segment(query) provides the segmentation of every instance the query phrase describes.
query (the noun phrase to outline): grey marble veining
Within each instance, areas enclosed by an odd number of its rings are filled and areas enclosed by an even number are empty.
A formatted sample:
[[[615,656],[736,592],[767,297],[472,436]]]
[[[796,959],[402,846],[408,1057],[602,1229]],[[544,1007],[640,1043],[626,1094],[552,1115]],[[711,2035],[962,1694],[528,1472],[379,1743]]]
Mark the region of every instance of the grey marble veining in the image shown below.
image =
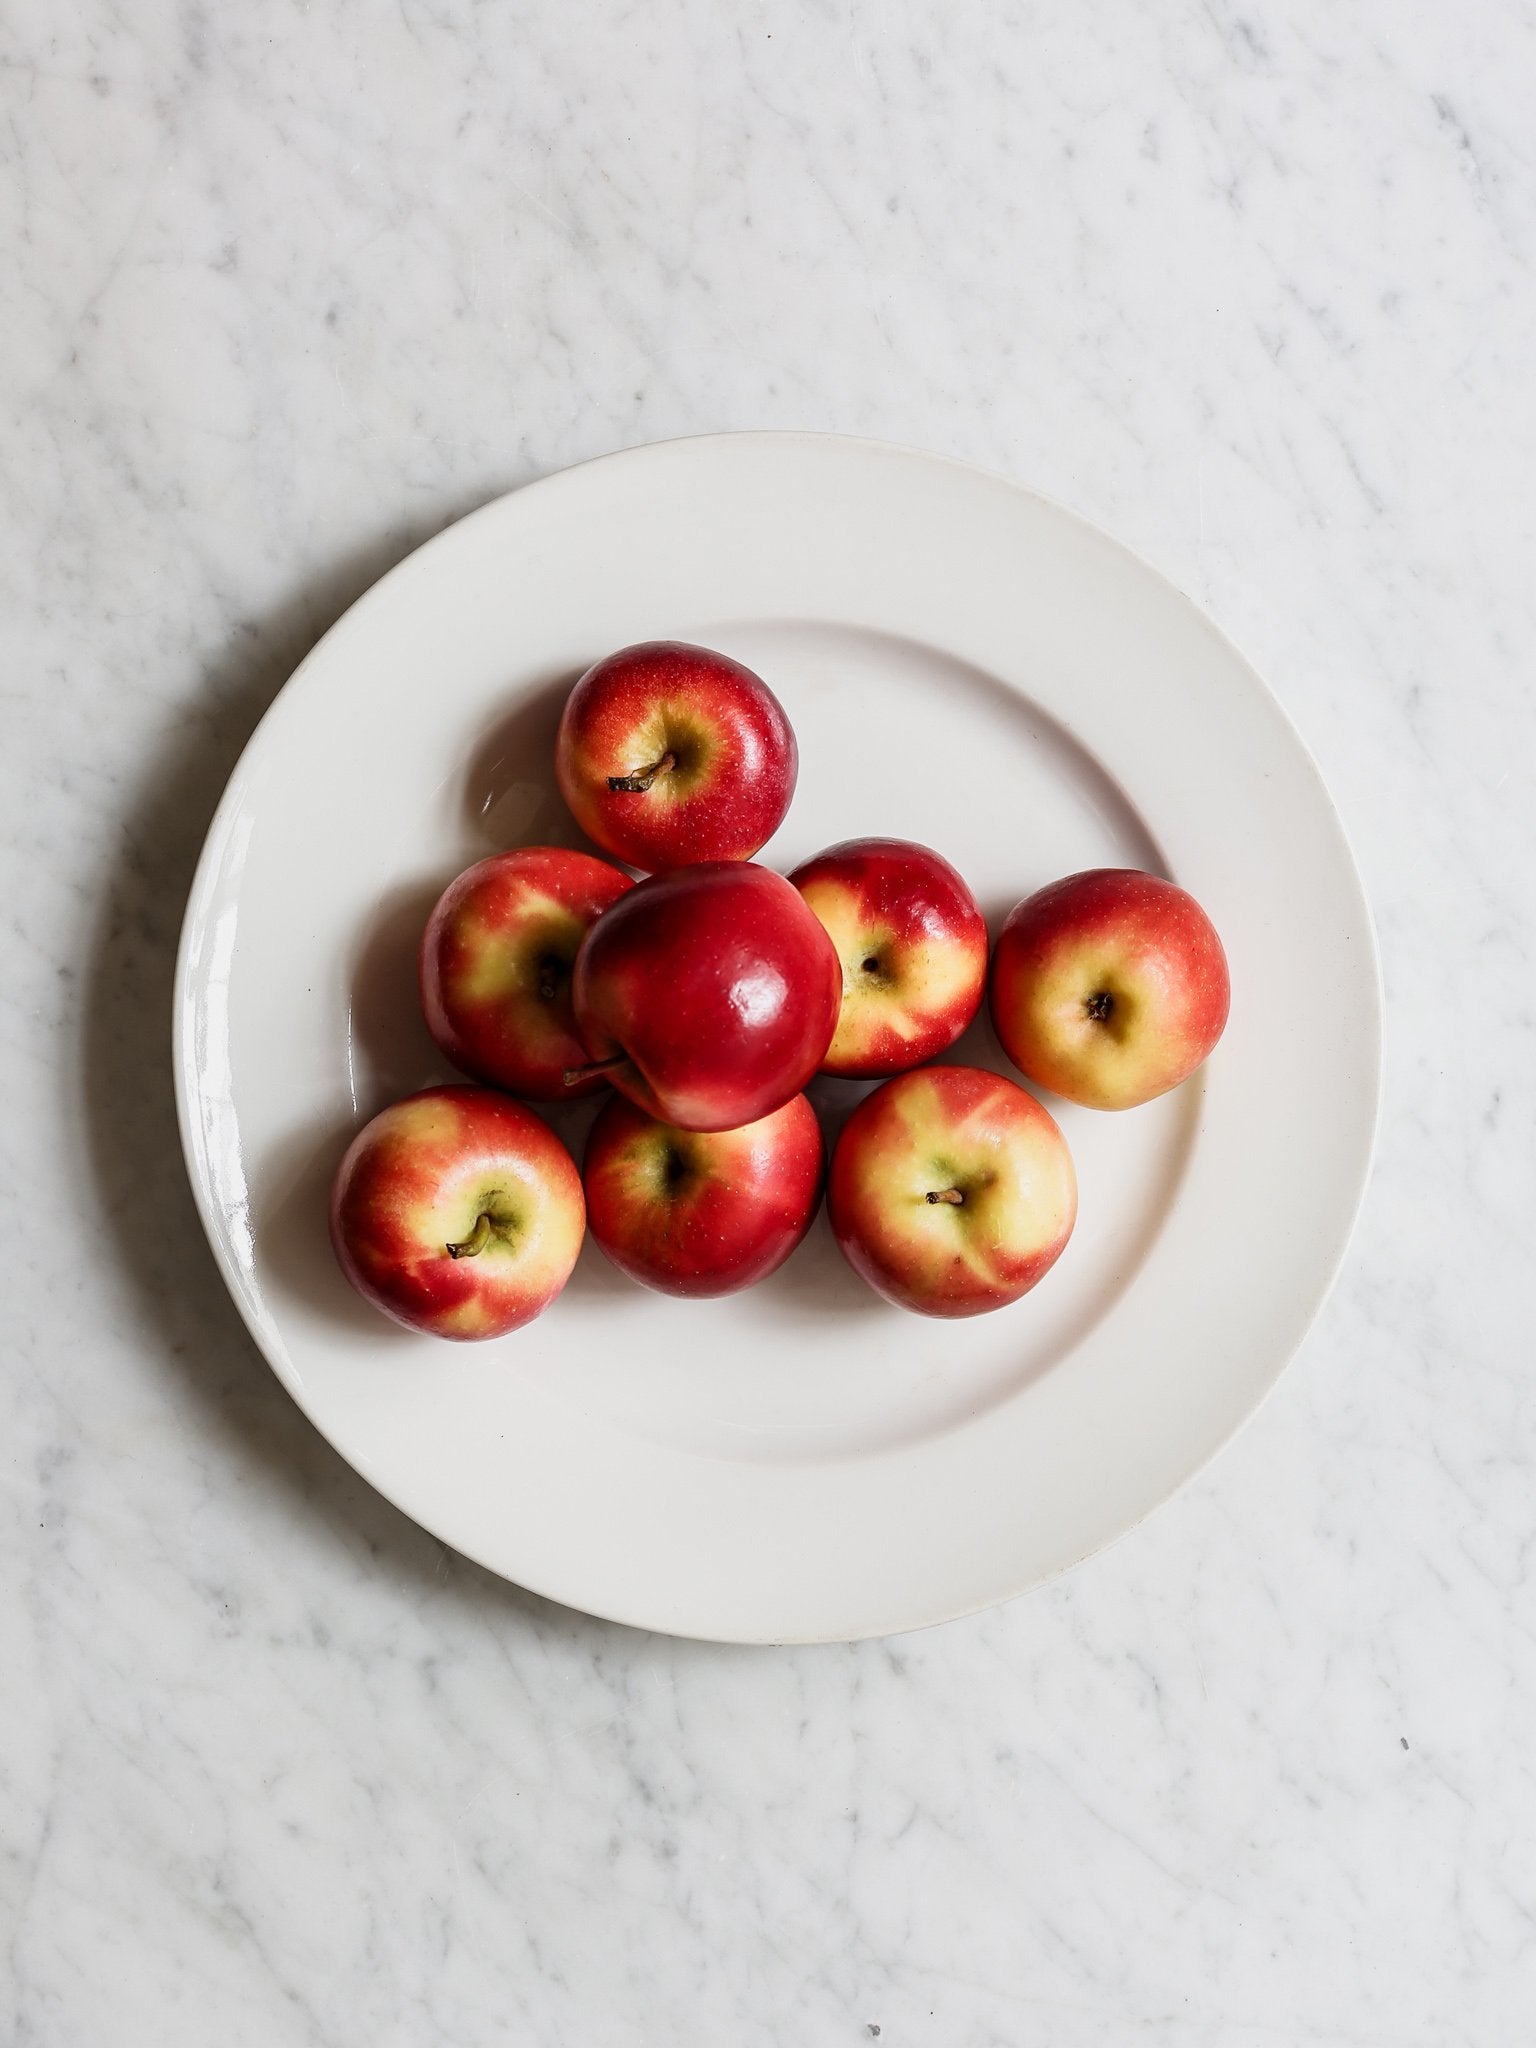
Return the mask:
[[[1536,349],[1535,21],[1528,7],[997,7],[422,0],[316,8],[14,3],[0,43],[3,623],[0,1299],[0,2037],[17,2048],[681,2043],[1086,2048],[1522,2042],[1536,2007],[1536,1396],[1533,1391],[1536,1038],[1533,353]],[[489,495],[612,445],[750,425],[860,430],[981,460],[1058,496],[1143,550],[1206,603],[1270,678],[1316,751],[1353,831],[1381,927],[1389,1007],[1387,1108],[1375,1183],[1349,1268],[1319,1327],[1257,1422],[1183,1497],[1105,1557],[1012,1608],[888,1645],[753,1654],[643,1638],[541,1605],[449,1556],[370,1493],[308,1429],[246,1342],[200,1242],[176,1147],[165,1047],[172,952],[191,865],[224,776],[283,675],[343,606],[414,543]]]

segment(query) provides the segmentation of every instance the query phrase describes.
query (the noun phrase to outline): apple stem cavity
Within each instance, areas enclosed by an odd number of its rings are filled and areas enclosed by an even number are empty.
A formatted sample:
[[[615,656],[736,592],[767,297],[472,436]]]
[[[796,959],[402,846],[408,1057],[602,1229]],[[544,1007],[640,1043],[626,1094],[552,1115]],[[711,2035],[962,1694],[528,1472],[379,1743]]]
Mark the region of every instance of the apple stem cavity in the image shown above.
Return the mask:
[[[461,1241],[448,1243],[446,1247],[450,1257],[456,1261],[462,1258],[475,1256],[484,1250],[491,1238],[494,1228],[491,1216],[486,1212],[481,1212],[469,1237]]]
[[[961,1190],[952,1187],[941,1191],[929,1191],[924,1199],[930,1204],[944,1203],[954,1206],[963,1205],[965,1198]]]
[[[608,777],[608,788],[614,792],[641,793],[649,791],[658,778],[676,766],[676,754],[669,748],[658,761],[648,768],[631,773]]]
[[[628,1064],[628,1056],[622,1052],[603,1060],[563,1070],[563,1082],[566,1087],[572,1087],[590,1079],[605,1076]]]

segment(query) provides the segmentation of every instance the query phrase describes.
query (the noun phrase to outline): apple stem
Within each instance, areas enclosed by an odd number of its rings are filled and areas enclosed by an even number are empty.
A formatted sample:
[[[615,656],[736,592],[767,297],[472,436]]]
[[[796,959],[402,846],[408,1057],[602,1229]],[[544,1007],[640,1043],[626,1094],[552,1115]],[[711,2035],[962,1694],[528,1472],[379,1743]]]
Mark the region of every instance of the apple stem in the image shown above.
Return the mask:
[[[484,1250],[493,1233],[492,1217],[483,1211],[477,1218],[471,1234],[466,1240],[447,1243],[446,1249],[453,1260],[475,1256]]]
[[[670,771],[676,764],[676,755],[669,748],[658,761],[648,768],[628,774],[608,777],[608,787],[613,792],[643,793],[649,790],[660,776]]]
[[[565,1086],[570,1087],[589,1079],[610,1074],[628,1063],[628,1056],[622,1052],[603,1060],[564,1070],[563,1081]]]
[[[965,1196],[959,1189],[952,1187],[941,1191],[931,1191],[926,1194],[926,1201],[931,1204],[944,1203],[957,1206],[964,1204]]]

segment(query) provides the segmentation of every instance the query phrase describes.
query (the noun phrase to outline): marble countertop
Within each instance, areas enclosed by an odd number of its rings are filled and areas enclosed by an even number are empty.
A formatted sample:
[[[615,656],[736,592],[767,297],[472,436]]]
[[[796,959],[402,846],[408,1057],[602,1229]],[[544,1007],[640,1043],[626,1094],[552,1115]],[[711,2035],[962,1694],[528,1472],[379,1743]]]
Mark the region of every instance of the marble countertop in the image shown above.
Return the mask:
[[[246,8],[17,0],[4,51],[4,667],[0,1496],[0,2036],[16,2048],[395,2048],[482,2044],[1254,2048],[1297,2042],[1423,2048],[1525,2041],[1536,2006],[1536,1288],[1533,415],[1536,22],[1525,7],[1265,5],[1090,10],[596,0]],[[1387,1103],[1376,1175],[1349,1266],[1320,1324],[1260,1417],[1182,1497],[1109,1553],[1012,1607],[888,1644],[752,1653],[643,1637],[540,1604],[447,1553],[372,1494],[307,1427],[246,1340],[200,1240],[176,1144],[166,1046],[172,952],[194,858],[218,792],[255,720],[313,638],[405,550],[486,497],[603,449],[693,431],[769,425],[862,431],[979,460],[1054,494],[1144,552],[1205,603],[1272,681],[1318,756],[1353,833],[1379,922],[1388,998]]]

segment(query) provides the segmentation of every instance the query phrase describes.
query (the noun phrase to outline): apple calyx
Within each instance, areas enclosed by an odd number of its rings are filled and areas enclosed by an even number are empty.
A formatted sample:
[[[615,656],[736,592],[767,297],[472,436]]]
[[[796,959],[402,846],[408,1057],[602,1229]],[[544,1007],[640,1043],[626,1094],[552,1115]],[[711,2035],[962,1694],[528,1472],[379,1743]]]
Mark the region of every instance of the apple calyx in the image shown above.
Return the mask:
[[[494,1230],[493,1220],[488,1212],[482,1211],[478,1216],[470,1236],[462,1241],[448,1243],[446,1247],[450,1257],[456,1261],[462,1258],[475,1256],[484,1250],[489,1242]]]
[[[925,1197],[928,1204],[944,1203],[955,1206],[962,1206],[966,1198],[960,1189],[952,1187],[941,1191],[928,1191]]]
[[[544,955],[537,962],[538,981],[537,992],[541,1000],[553,1001],[559,992],[560,977],[569,973],[569,962],[549,955]]]
[[[1088,997],[1085,1006],[1088,1017],[1096,1022],[1107,1023],[1115,1007],[1114,998],[1107,990],[1099,990]]]
[[[630,1063],[627,1054],[621,1052],[602,1060],[564,1070],[563,1082],[566,1087],[571,1087],[590,1079],[605,1076]]]
[[[612,792],[642,793],[649,791],[658,778],[676,767],[676,754],[669,748],[659,760],[647,768],[627,774],[607,777],[608,787]]]

